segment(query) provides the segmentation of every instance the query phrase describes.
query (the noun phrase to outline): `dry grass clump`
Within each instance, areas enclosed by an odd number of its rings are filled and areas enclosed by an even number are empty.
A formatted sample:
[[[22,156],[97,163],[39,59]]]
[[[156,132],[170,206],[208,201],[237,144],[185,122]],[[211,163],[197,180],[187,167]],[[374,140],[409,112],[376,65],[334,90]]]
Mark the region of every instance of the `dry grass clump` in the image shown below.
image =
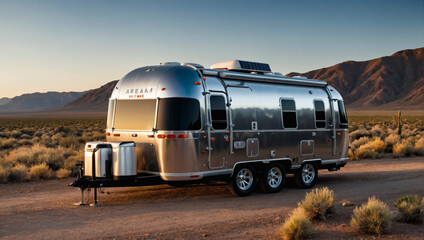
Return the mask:
[[[31,167],[29,173],[29,174],[32,178],[39,179],[47,179],[52,177],[52,173],[48,166],[44,163],[40,164],[38,164]]]
[[[9,138],[11,139],[7,139],[1,142],[1,148],[6,149],[12,148],[17,144],[17,140],[14,138]]]
[[[357,207],[354,209],[351,221],[351,225],[354,230],[359,233],[374,234],[380,235],[386,231],[391,226],[391,222],[393,218],[393,215],[386,204],[377,199],[375,196],[369,198],[367,203],[362,205],[361,207]]]
[[[9,178],[10,170],[7,168],[1,165],[0,166],[0,183],[2,183],[7,182],[8,178]]]
[[[362,137],[370,137],[373,135],[368,130],[362,127],[363,128],[359,128],[354,131],[350,133],[349,134],[350,140],[351,142]]]
[[[12,181],[21,181],[28,180],[29,178],[29,171],[27,167],[23,164],[18,164],[11,168],[9,175],[9,180]]]
[[[62,169],[59,169],[56,173],[56,177],[61,179],[63,178],[67,178],[71,175],[72,171],[68,169],[60,168]]]
[[[311,220],[325,220],[328,215],[332,214],[335,210],[335,205],[336,201],[334,191],[330,190],[327,187],[314,189],[311,192],[307,193],[304,200],[298,204],[299,208],[304,209],[306,216]]]
[[[374,150],[371,145],[366,144],[359,147],[354,153],[354,158],[357,159],[374,159],[378,157],[379,155],[379,153]]]
[[[385,141],[387,145],[387,152],[391,152],[393,148],[393,147],[396,143],[400,142],[400,136],[397,134],[391,134],[385,138]]]
[[[354,140],[351,145],[352,149],[356,149],[365,144],[369,142],[370,140],[370,138],[368,137],[361,137],[361,138]]]
[[[308,238],[313,235],[313,225],[311,221],[310,221],[305,213],[305,210],[301,208],[296,208],[291,214],[290,216],[285,222],[283,226],[280,231],[281,231],[281,235],[282,239],[289,240],[307,239]]]
[[[424,214],[424,201],[423,196],[419,197],[415,195],[416,196],[406,196],[399,198],[395,204],[395,206],[399,211],[401,214],[401,216],[399,220],[404,222],[411,223],[418,223],[422,222],[422,218]]]
[[[424,154],[424,138],[422,135],[421,138],[420,138],[415,142],[414,147],[415,154],[419,156],[423,156]]]
[[[404,157],[413,155],[415,151],[414,146],[408,141],[403,141],[399,143],[396,143],[393,147],[393,156],[396,157]]]
[[[55,149],[42,146],[36,144],[31,147],[22,147],[12,150],[9,154],[4,157],[6,163],[9,163],[10,165],[19,164],[24,164],[28,167],[35,165],[44,163],[48,165],[52,170],[57,170],[63,167],[65,159],[72,155],[76,155],[74,150],[61,147]]]

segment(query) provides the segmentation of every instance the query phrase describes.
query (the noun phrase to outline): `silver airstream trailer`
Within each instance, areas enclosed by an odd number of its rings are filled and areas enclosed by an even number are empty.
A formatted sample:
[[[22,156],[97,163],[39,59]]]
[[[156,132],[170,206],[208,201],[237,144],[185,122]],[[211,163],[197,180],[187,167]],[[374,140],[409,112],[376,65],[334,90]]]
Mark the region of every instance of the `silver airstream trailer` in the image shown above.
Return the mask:
[[[117,84],[110,98],[106,133],[107,142],[102,143],[96,142],[87,143],[84,163],[85,173],[72,185],[81,189],[114,186],[132,186],[165,183],[175,184],[215,179],[227,181],[231,192],[238,196],[247,196],[253,191],[258,183],[263,190],[270,193],[279,192],[285,181],[286,174],[294,174],[297,184],[303,188],[312,187],[318,178],[318,169],[338,170],[346,164],[348,159],[348,121],[341,95],[324,81],[307,79],[302,77],[289,78],[272,72],[268,64],[236,60],[212,65],[209,70],[200,65],[189,63],[182,64],[173,62],[138,68],[125,75]]]

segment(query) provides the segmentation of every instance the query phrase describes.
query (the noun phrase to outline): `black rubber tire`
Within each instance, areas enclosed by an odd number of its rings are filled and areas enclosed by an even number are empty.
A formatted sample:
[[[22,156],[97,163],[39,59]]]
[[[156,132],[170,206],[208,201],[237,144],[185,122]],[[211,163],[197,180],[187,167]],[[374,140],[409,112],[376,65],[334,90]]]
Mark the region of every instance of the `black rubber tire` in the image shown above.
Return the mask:
[[[310,188],[314,186],[318,178],[318,170],[316,164],[311,162],[303,163],[299,170],[295,173],[295,181],[298,187],[301,188]],[[303,174],[301,173],[306,172]],[[307,180],[304,179],[307,178]]]
[[[267,193],[276,193],[280,192],[285,183],[286,179],[286,175],[284,166],[282,164],[278,163],[271,163],[264,167],[264,168],[260,176],[260,185],[262,190]],[[273,186],[269,184],[268,177],[270,173],[271,175],[270,171],[273,169],[276,170],[273,168],[278,168],[281,175],[281,180],[278,186]]]
[[[244,197],[249,195],[255,190],[257,183],[257,172],[255,168],[253,166],[249,165],[243,165],[241,166],[237,166],[234,171],[232,176],[229,181],[228,184],[229,189],[233,195],[240,197]],[[249,177],[248,185],[246,189],[242,189],[239,184],[243,184],[239,181],[243,181],[242,180],[240,175],[244,175],[248,177]]]

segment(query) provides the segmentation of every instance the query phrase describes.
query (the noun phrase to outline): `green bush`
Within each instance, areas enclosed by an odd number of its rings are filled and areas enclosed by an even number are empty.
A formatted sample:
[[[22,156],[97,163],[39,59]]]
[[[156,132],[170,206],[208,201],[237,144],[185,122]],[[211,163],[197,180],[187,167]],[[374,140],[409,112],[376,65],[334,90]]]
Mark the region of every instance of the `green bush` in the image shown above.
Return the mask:
[[[299,208],[304,209],[306,216],[311,220],[325,220],[326,216],[330,214],[334,213],[336,200],[334,194],[334,192],[326,187],[314,189],[310,192],[306,194],[306,196],[304,200],[298,204]]]
[[[385,203],[380,201],[374,196],[369,198],[367,203],[362,205],[361,207],[356,207],[353,212],[351,223],[352,228],[359,233],[374,234],[380,235],[386,231],[390,227],[393,216],[388,207]]]
[[[406,196],[399,198],[395,204],[395,206],[399,211],[401,213],[401,217],[399,220],[404,222],[411,223],[417,223],[422,222],[422,217],[424,214],[424,201],[423,196],[419,197],[417,195],[413,196]]]
[[[305,239],[310,237],[313,233],[313,225],[311,221],[310,221],[302,208],[296,208],[285,222],[283,226],[280,231],[281,231],[281,235],[282,239],[288,240],[292,240]]]

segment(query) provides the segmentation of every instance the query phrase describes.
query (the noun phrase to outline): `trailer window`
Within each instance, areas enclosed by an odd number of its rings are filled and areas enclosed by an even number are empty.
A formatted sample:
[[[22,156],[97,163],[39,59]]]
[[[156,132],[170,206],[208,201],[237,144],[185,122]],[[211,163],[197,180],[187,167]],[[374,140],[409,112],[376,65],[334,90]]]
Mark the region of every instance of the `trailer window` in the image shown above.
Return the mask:
[[[338,101],[339,117],[340,124],[342,125],[346,125],[348,124],[348,120],[346,112],[343,101],[339,100]]]
[[[315,110],[315,114],[316,128],[324,128],[326,127],[325,110],[324,102],[321,100],[315,100],[314,103]]]
[[[226,129],[227,127],[227,119],[225,99],[223,96],[211,96],[210,99],[211,109],[212,127],[215,129]]]
[[[154,126],[154,122],[156,106],[156,100],[117,100],[116,102],[115,111],[114,128],[118,129],[135,130],[151,130]]]
[[[282,114],[283,120],[283,127],[286,128],[297,128],[297,123],[296,110],[295,101],[290,99],[281,99]]]
[[[189,98],[164,98],[159,101],[157,121],[157,130],[198,130],[201,128],[200,111],[200,104],[198,100]]]

